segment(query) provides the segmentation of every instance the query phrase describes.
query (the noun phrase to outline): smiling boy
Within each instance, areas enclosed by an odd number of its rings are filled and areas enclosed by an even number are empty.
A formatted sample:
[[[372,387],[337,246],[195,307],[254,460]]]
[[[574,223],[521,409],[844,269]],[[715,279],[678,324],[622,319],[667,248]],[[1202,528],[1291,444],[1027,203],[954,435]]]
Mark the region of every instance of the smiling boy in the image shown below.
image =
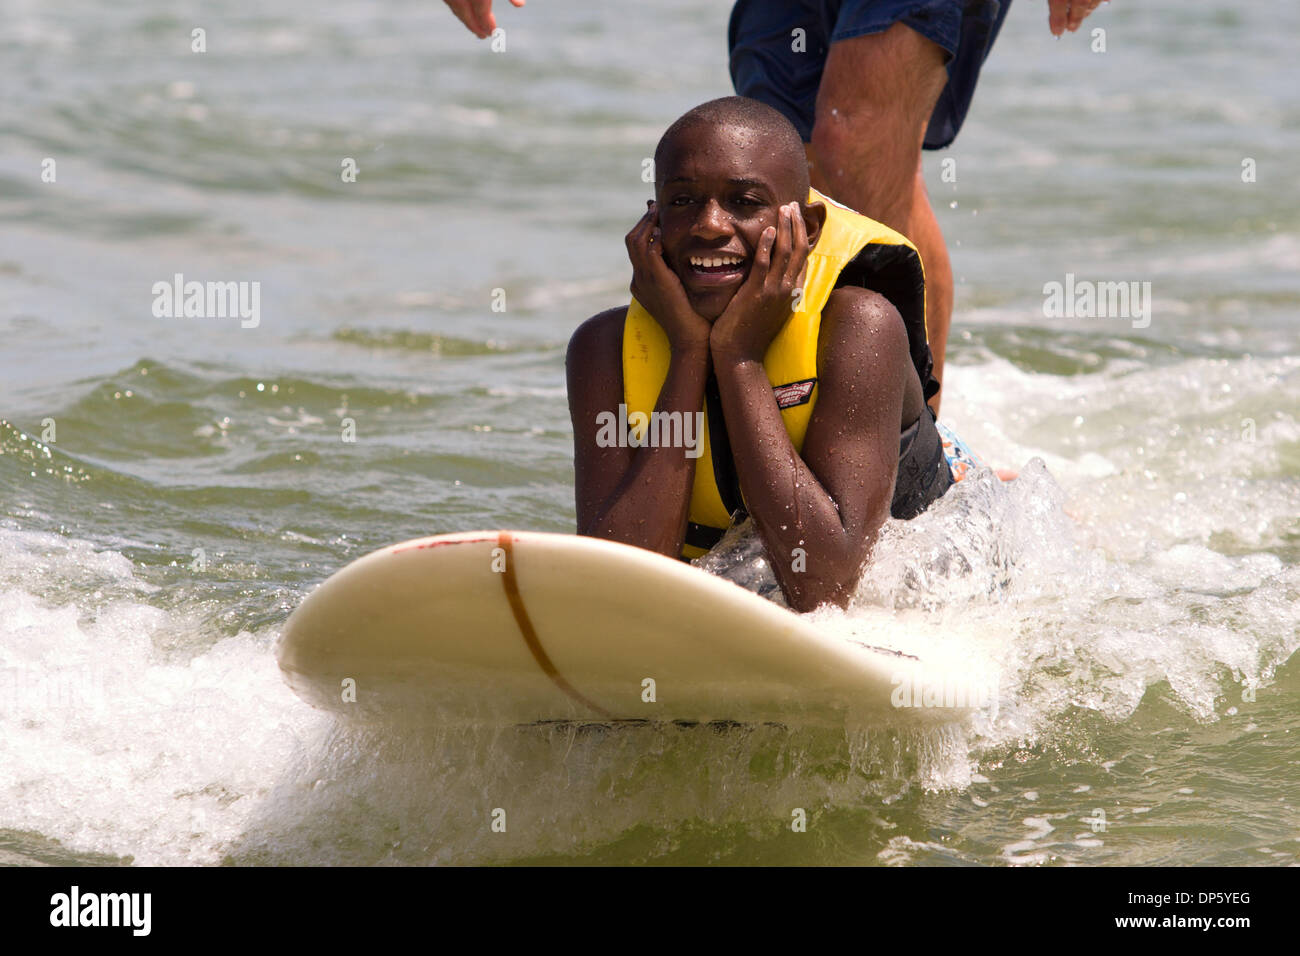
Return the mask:
[[[675,121],[655,150],[656,198],[625,240],[633,269],[631,304],[594,315],[574,332],[565,361],[574,434],[578,533],[627,543],[671,556],[695,557],[711,548],[731,524],[752,515],[788,603],[797,611],[849,602],[879,528],[887,517],[911,518],[947,490],[953,479],[925,399],[937,391],[925,330],[924,276],[917,251],[903,236],[810,190],[803,142],[785,116],[755,100],[731,96],[703,104]],[[700,448],[645,440],[644,433],[613,442],[599,424],[622,410],[634,428],[657,416],[704,417]]]

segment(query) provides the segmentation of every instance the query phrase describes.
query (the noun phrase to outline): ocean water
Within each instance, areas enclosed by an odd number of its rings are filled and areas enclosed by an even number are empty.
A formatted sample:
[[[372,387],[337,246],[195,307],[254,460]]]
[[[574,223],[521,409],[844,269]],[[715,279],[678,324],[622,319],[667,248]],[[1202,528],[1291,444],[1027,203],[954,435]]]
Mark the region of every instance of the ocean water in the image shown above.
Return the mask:
[[[1296,864],[1300,852],[1300,398],[1300,110],[1294,52],[1300,8],[1254,0],[1219,9],[1160,0],[1106,5],[1073,37],[1052,39],[1042,4],[1015,4],[955,147],[925,159],[930,191],[951,248],[958,292],[943,417],[991,463],[1023,471],[1014,484],[978,474],[913,523],[887,525],[853,608],[816,615],[825,630],[934,654],[940,647],[981,658],[999,673],[996,705],[966,723],[909,735],[864,726],[832,731],[773,726],[488,728],[408,732],[338,726],[296,699],[279,678],[272,649],[285,617],[318,581],[372,548],[419,535],[484,528],[572,531],[572,447],[562,368],[567,337],[582,318],[627,298],[624,237],[650,194],[640,172],[663,128],[691,105],[731,91],[725,64],[726,3],[542,4],[498,10],[507,49],[493,53],[436,2],[406,0],[320,5],[0,0],[0,669],[0,862],[21,864],[424,863]],[[156,317],[153,285],[185,279],[260,282],[258,321]],[[1151,296],[1141,315],[1045,315],[1045,285],[1134,281]],[[496,807],[509,808],[508,832],[490,832]],[[206,30],[206,53],[191,52],[193,29]]]

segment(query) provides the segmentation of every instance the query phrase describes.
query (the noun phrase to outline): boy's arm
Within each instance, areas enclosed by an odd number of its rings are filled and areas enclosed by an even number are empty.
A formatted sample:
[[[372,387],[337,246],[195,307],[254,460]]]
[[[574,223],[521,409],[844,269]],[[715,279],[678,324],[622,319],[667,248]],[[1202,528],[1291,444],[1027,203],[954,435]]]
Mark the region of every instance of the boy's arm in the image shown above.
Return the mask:
[[[687,456],[685,448],[600,446],[598,416],[607,412],[617,419],[619,404],[623,402],[622,339],[626,309],[618,308],[596,315],[580,326],[571,339],[566,359],[567,385],[574,436],[577,533],[617,541],[678,558],[683,544],[696,459]],[[701,409],[708,366],[708,346],[674,348],[655,410],[693,414]]]
[[[895,308],[881,296],[864,289],[844,288],[833,293],[824,311],[819,346],[819,394],[800,457],[791,443],[761,363],[751,359],[718,369],[719,387],[741,487],[750,512],[763,537],[778,580],[792,608],[804,612],[828,602],[847,607],[879,527],[888,516],[896,476],[902,408],[911,365],[905,328]],[[920,402],[918,382],[914,403]]]

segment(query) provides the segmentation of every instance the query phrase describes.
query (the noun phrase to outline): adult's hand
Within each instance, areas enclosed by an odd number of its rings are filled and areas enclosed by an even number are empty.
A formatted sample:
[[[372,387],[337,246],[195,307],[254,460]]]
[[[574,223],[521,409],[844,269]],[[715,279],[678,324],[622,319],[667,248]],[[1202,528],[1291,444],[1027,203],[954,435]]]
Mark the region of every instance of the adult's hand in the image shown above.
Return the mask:
[[[452,11],[478,38],[487,38],[496,27],[496,20],[491,11],[492,0],[444,0]],[[527,0],[509,0],[516,7],[522,7]]]
[[[1065,30],[1076,31],[1085,19],[1103,0],[1049,0],[1049,29],[1052,34],[1059,37]]]

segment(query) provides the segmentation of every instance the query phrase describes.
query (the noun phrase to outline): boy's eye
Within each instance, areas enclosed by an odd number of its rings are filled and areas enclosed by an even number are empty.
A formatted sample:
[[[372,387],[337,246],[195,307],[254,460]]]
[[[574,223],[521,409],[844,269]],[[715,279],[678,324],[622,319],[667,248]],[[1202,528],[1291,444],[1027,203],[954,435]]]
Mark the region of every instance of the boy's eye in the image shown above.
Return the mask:
[[[764,200],[752,195],[743,195],[729,198],[723,202],[724,207],[744,207],[748,213],[757,208],[763,208],[766,204]],[[699,197],[683,194],[671,197],[666,204],[671,207],[681,207],[701,201]]]

